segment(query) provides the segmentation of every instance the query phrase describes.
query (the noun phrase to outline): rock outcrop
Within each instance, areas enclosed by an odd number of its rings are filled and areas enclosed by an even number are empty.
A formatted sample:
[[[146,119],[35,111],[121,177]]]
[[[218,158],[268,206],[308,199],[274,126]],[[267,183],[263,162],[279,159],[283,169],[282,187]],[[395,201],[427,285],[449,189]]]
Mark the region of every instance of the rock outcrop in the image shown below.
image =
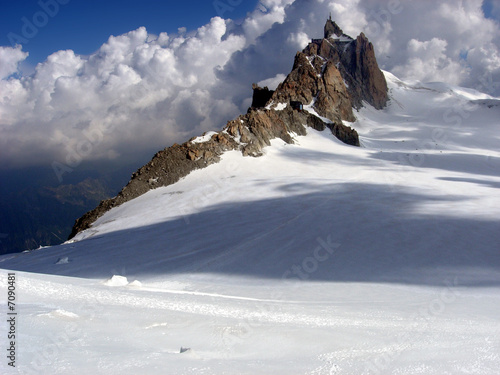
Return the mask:
[[[384,108],[388,100],[387,85],[384,75],[378,66],[373,46],[362,32],[355,40],[348,36],[332,21],[328,20],[325,29],[325,35],[329,35],[329,38],[319,39],[314,39],[302,52],[311,58],[318,56],[325,59],[337,68],[344,81],[346,87],[353,107],[359,109],[364,101],[378,109]]]
[[[324,38],[327,39],[332,37],[336,37],[347,36],[343,32],[341,28],[333,21],[332,22],[331,15],[330,16],[326,23],[324,27]]]
[[[279,138],[290,144],[294,142],[291,133],[299,135],[306,135],[306,126],[322,131],[329,128],[336,137],[350,145],[359,146],[359,140],[356,131],[340,123],[326,122],[311,113],[304,111],[297,111],[288,106],[282,110],[250,108],[246,114],[228,122],[222,131],[211,135],[204,134],[180,145],[175,144],[155,154],[151,161],[132,174],[130,181],[120,192],[117,196],[103,201],[93,210],[88,212],[76,220],[69,238],[73,238],[79,232],[89,228],[95,221],[107,211],[139,196],[154,188],[171,185],[194,170],[206,167],[219,161],[222,154],[230,150],[240,150],[244,156],[261,156],[263,148],[270,145],[272,139]]]
[[[362,33],[355,41],[344,33],[330,18],[324,28],[326,38],[313,40],[303,51],[296,54],[292,71],[275,91],[253,85],[253,97],[252,106],[247,113],[229,122],[220,132],[205,134],[180,145],[175,144],[155,154],[151,161],[135,172],[128,183],[116,197],[103,201],[93,210],[85,214],[75,222],[70,239],[83,230],[87,229],[101,216],[109,210],[141,195],[154,188],[171,185],[194,170],[202,168],[219,161],[222,154],[229,150],[240,150],[244,156],[262,156],[264,146],[269,146],[272,139],[279,138],[288,143],[294,143],[292,134],[305,135],[307,126],[323,132],[327,127],[338,139],[349,145],[360,146],[357,131],[343,124],[343,121],[355,121],[353,108],[359,108],[364,100],[377,108],[382,108],[387,103],[387,86],[383,75],[378,67],[372,45]],[[301,102],[303,110],[289,104]]]
[[[251,107],[253,108],[257,108],[264,107],[269,100],[272,96],[274,92],[273,90],[269,90],[267,86],[263,88],[259,87],[255,82],[252,86],[253,92],[252,102]]]
[[[336,67],[334,62],[326,59],[318,55],[308,55],[303,52],[298,52],[296,56],[292,71],[278,87],[271,98],[271,101],[275,103],[286,103],[290,101],[299,101],[305,104],[311,104],[313,109],[321,116],[326,118],[335,123],[341,124],[342,120],[351,121],[355,121],[351,103],[348,92],[339,71]]]

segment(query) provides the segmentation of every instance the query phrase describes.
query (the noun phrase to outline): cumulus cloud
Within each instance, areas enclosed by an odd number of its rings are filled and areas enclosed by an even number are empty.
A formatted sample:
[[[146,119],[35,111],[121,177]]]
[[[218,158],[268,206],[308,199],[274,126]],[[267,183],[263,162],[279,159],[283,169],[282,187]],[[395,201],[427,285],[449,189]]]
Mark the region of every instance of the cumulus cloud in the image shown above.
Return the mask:
[[[396,75],[408,79],[417,79],[423,81],[444,81],[450,83],[456,84],[460,83],[460,78],[463,74],[464,68],[459,62],[454,60],[447,56],[446,51],[447,45],[446,41],[438,38],[434,38],[429,41],[420,41],[412,38],[408,43],[406,53],[408,59],[404,65],[395,66],[392,70]]]
[[[500,91],[485,87],[480,82],[480,77],[486,75],[494,81],[500,80],[500,71],[491,68],[499,62],[495,57],[500,50],[500,30],[498,22],[486,18],[482,10],[482,0],[445,0],[435,2],[395,1],[398,5],[397,12],[391,12],[381,3],[368,12],[371,22],[378,19],[378,23],[388,25],[383,30],[390,26],[392,31],[384,35],[382,31],[372,37],[367,33],[378,51],[379,63],[384,69],[393,71],[403,79],[434,80],[446,81],[475,88],[498,96]],[[478,59],[472,58],[485,48],[489,50],[489,58],[484,55]],[[492,58],[498,62],[487,60]]]
[[[32,77],[14,78],[9,76],[16,71],[17,63],[26,56],[18,49],[6,48],[2,50],[2,74],[4,78],[0,83],[0,101],[1,155],[4,165],[13,166],[27,162],[75,164],[82,160],[126,156],[145,147],[159,148],[193,132],[219,126],[223,119],[238,111],[228,100],[228,105],[214,104],[211,90],[216,79],[215,69],[224,65],[234,52],[244,47],[246,40],[240,35],[226,35],[226,21],[216,17],[208,24],[199,28],[194,36],[187,38],[181,35],[170,38],[165,33],[152,40],[144,27],[116,37],[112,36],[96,53],[86,58],[77,55],[71,50],[55,52],[36,68]]]
[[[250,102],[252,82],[276,86],[290,70],[295,53],[306,45],[310,38],[320,37],[329,12],[348,35],[357,36],[362,30],[374,44],[380,67],[394,72],[404,79],[441,80],[476,88],[492,94],[500,94],[500,29],[498,21],[484,17],[481,0],[426,2],[399,0],[263,0],[240,24],[217,17],[195,31],[182,30],[177,34],[150,35],[144,27],[109,39],[97,52],[89,56],[79,56],[70,50],[56,52],[37,66],[33,75],[23,78],[17,67],[28,55],[19,47],[0,47],[0,156],[3,168],[42,164],[73,168],[83,160],[132,159],[139,152],[151,152],[208,130],[220,129],[226,121],[245,111]]]
[[[278,74],[275,76],[258,82],[259,87],[267,87],[272,90],[275,90],[278,86],[279,84],[285,80],[286,76],[285,74]]]
[[[17,72],[19,63],[23,61],[28,57],[28,53],[22,51],[20,45],[15,48],[9,47],[4,47],[0,46],[0,79],[2,80]]]

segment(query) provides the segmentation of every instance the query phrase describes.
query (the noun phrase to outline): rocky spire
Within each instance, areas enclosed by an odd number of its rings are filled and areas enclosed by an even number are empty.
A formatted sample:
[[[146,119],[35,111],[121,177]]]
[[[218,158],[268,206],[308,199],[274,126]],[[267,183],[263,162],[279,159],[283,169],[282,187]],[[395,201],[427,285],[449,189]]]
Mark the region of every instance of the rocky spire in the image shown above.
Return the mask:
[[[343,31],[342,30],[331,18],[331,13],[324,27],[324,38],[327,39],[335,35],[339,37],[343,35]]]
[[[366,102],[378,109],[383,108],[386,104],[388,99],[387,90],[387,84],[384,75],[378,66],[373,45],[369,41],[367,37],[362,33],[355,39],[343,34],[341,29],[329,18],[325,25],[325,39],[315,39],[302,51],[311,58],[318,56],[330,62],[334,63],[341,75],[346,85],[353,108],[359,108]],[[339,30],[334,31],[335,27]],[[326,38],[327,34],[330,38]]]

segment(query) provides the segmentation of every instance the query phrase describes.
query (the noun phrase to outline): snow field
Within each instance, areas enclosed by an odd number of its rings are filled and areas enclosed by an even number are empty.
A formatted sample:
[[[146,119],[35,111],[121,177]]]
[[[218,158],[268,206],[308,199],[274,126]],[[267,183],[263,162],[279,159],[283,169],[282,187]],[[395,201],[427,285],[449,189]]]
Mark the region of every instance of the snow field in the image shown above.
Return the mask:
[[[308,129],[308,136],[296,137],[294,146],[275,139],[262,158],[243,157],[237,152],[227,152],[220,163],[194,172],[172,186],[156,189],[106,213],[94,226],[63,245],[0,258],[0,267],[17,272],[20,310],[19,369],[20,374],[367,374],[496,374],[500,365],[500,222],[499,100],[477,92],[438,83],[405,83],[386,72],[392,100],[386,109],[363,108],[352,125],[360,134],[362,148],[347,146],[328,133]],[[0,272],[0,293],[6,295],[6,272]],[[6,367],[1,373],[15,373]],[[180,354],[181,347],[191,349]]]

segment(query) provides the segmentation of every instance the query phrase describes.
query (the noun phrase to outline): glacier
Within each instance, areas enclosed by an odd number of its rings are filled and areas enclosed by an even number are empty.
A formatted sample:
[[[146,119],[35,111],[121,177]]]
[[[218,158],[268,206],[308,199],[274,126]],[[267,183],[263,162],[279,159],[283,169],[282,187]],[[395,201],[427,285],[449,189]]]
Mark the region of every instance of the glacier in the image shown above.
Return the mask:
[[[315,374],[494,374],[500,367],[500,98],[442,83],[404,82],[385,71],[391,101],[385,109],[377,110],[367,104],[356,113],[357,121],[348,124],[359,133],[361,147],[346,146],[330,133],[307,129],[307,136],[295,136],[293,145],[276,138],[260,158],[244,157],[237,150],[224,153],[221,162],[193,172],[173,185],[155,189],[105,213],[89,228],[62,245],[0,257],[0,295],[7,296],[7,272],[16,272],[18,301],[18,356],[15,370],[0,360],[0,371],[5,374]],[[1,319],[2,332],[7,332],[7,320]]]

